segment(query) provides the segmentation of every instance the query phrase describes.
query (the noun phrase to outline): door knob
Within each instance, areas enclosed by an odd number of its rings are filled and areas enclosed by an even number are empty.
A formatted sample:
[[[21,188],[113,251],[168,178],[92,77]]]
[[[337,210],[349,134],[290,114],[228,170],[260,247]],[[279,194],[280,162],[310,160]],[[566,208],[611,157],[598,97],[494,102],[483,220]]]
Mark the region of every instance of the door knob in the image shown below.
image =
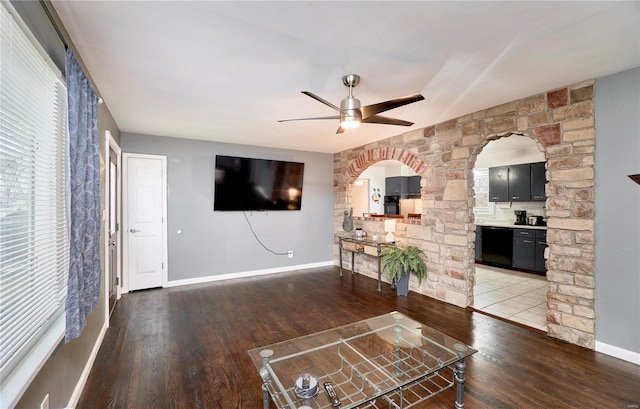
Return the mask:
[[[141,232],[141,230],[136,229],[132,228],[129,230],[132,234],[133,233]]]

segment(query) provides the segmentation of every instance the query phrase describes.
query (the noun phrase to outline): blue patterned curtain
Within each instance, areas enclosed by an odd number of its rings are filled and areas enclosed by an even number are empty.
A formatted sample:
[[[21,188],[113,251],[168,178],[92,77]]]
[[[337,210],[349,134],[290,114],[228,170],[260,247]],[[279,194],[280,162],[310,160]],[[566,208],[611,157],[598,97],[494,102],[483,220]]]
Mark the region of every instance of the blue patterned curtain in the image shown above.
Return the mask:
[[[71,49],[67,48],[66,55],[66,77],[68,97],[70,219],[70,262],[67,293],[65,306],[66,314],[66,323],[65,340],[68,342],[78,337],[86,323],[86,316],[94,310],[98,303],[101,277],[101,270],[99,248],[100,226],[100,185],[99,138],[97,114],[97,97],[80,65],[75,58]]]

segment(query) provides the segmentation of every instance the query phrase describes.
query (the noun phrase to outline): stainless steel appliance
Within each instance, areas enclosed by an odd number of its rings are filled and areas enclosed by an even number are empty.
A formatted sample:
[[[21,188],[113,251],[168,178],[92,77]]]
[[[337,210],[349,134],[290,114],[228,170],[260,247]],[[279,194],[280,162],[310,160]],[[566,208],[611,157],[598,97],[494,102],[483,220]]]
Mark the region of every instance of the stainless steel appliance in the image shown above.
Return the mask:
[[[517,225],[526,225],[527,223],[527,219],[526,210],[515,210],[514,213],[516,216],[516,220],[514,224]]]

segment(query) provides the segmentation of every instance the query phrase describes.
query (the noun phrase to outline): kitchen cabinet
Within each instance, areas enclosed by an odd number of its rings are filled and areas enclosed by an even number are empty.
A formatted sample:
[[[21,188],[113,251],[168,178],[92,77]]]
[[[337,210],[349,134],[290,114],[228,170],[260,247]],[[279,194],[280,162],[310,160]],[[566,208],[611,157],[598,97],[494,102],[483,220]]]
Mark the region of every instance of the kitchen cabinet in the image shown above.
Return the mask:
[[[416,176],[411,176],[407,178],[407,192],[409,196],[412,196],[421,195],[420,182],[421,178],[422,177],[418,175]]]
[[[528,228],[520,228],[489,226],[476,226],[475,255],[475,261],[482,264],[493,265],[504,268],[524,270],[542,275],[546,273],[544,253],[547,246],[546,239],[547,230]]]
[[[512,266],[515,268],[519,268],[533,271],[535,262],[535,245],[536,241],[535,236],[535,231],[527,229],[513,229],[513,253]]]
[[[546,201],[545,188],[546,179],[545,176],[545,162],[530,163],[489,168],[489,202],[496,202]]]
[[[539,162],[530,164],[531,168],[530,176],[531,180],[531,201],[542,201],[546,200],[546,194],[545,190],[546,180],[546,175],[545,162]]]
[[[518,165],[512,165],[508,166],[508,187],[509,201],[529,201],[531,198],[531,179],[530,164],[520,164]]]
[[[406,193],[407,187],[407,182],[406,177],[398,176],[394,177],[387,177],[385,180],[385,196],[399,196]]]
[[[404,198],[410,197],[411,198],[415,198],[420,196],[420,181],[421,177],[419,176],[403,176],[387,177],[385,180],[385,196],[400,196]]]
[[[499,267],[516,270],[524,270],[528,272],[543,275],[548,271],[545,266],[544,251],[547,247],[547,231],[542,229],[487,226],[476,226],[476,239],[475,258],[477,263],[492,265]]]
[[[509,187],[508,183],[509,170],[507,166],[497,167],[489,168],[489,202],[504,202],[509,201]]]
[[[547,246],[546,237],[546,231],[537,230],[536,233],[535,247],[534,270],[538,272],[545,273],[546,271],[544,253]]]

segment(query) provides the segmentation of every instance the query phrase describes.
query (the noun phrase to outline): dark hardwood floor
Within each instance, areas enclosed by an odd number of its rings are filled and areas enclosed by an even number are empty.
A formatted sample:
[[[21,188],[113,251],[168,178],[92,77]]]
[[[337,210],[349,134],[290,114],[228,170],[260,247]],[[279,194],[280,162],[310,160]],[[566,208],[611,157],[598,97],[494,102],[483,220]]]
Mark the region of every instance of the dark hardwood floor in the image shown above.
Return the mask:
[[[260,277],[165,289],[157,289],[126,294],[116,305],[111,324],[78,404],[77,408],[262,408],[261,380],[246,351],[253,348],[331,328],[396,310],[470,345],[480,351],[467,360],[465,402],[466,408],[617,408],[621,409],[638,408],[640,403],[640,367],[608,356],[558,341],[536,332],[413,293],[406,297],[397,297],[389,285],[383,284],[383,292],[376,291],[376,280],[356,274],[339,277],[337,268],[328,267]],[[419,407],[430,408],[454,408],[455,389],[450,389]]]

